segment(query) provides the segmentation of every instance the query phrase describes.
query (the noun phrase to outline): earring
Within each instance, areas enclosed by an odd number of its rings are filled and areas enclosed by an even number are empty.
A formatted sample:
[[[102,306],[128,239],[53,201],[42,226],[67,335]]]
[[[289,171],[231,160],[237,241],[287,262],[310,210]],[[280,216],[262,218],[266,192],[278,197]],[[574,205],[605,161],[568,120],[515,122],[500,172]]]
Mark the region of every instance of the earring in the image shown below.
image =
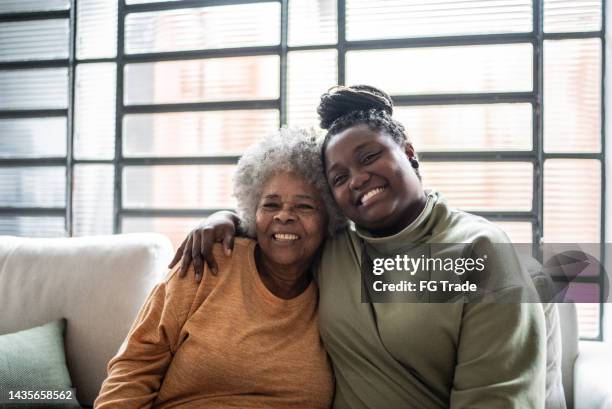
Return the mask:
[[[414,157],[410,157],[409,160],[411,164],[414,169],[418,169],[419,168],[419,164],[418,160]]]

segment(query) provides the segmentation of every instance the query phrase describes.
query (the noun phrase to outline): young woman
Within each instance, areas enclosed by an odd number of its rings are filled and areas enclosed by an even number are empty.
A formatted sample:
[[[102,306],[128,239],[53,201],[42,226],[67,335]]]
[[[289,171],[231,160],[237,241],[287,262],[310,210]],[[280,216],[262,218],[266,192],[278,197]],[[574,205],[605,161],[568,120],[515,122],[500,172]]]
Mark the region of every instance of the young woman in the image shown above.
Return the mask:
[[[355,224],[327,240],[319,268],[319,305],[321,337],[332,361],[336,380],[334,408],[545,408],[545,325],[542,305],[516,302],[522,297],[524,273],[515,254],[495,244],[510,243],[503,231],[482,218],[450,208],[440,193],[423,190],[419,173],[419,161],[402,125],[392,117],[393,107],[391,98],[382,91],[370,86],[336,87],[323,96],[318,110],[322,128],[327,130],[323,147],[323,156],[326,178],[338,207]],[[498,299],[511,300],[508,304],[488,303],[379,303],[370,301],[362,277],[371,274],[371,261],[375,258],[393,258],[407,254],[417,246],[446,244],[465,243],[471,250],[471,254],[487,254],[486,273],[490,280],[488,288]],[[234,233],[235,215],[223,213],[212,218],[203,226],[193,231],[176,255],[188,264],[191,258],[200,258],[200,243],[226,239]]]

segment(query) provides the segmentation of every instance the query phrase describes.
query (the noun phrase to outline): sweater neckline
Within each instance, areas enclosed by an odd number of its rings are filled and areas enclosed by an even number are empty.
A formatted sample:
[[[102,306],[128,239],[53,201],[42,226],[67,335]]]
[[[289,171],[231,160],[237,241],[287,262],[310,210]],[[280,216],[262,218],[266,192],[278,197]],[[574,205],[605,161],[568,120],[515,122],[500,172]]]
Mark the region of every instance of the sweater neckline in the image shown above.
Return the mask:
[[[256,241],[250,242],[249,257],[250,268],[247,270],[251,271],[252,277],[258,292],[264,301],[277,307],[290,308],[298,308],[312,301],[313,293],[316,291],[314,279],[312,279],[310,283],[302,293],[295,297],[290,299],[285,299],[277,296],[270,291],[263,282],[256,265],[255,259]]]
[[[414,243],[421,242],[429,233],[429,229],[425,228],[430,222],[434,207],[440,199],[439,194],[434,191],[426,190],[425,192],[427,197],[425,206],[415,220],[399,232],[388,236],[375,236],[366,230],[355,226],[355,231],[358,237],[376,248],[385,249],[389,249],[389,247],[403,246],[407,243]]]

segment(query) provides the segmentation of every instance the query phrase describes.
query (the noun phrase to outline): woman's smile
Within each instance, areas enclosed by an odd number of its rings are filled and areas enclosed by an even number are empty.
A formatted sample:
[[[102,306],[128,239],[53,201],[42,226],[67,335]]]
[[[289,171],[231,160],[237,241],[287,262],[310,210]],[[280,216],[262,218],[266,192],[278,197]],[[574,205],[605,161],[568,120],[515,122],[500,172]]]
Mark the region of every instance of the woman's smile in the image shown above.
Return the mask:
[[[378,187],[370,190],[365,193],[366,194],[361,195],[357,203],[357,205],[365,206],[369,206],[373,203],[376,203],[376,200],[373,200],[374,198],[379,199],[381,198],[381,193],[385,192],[385,187]]]

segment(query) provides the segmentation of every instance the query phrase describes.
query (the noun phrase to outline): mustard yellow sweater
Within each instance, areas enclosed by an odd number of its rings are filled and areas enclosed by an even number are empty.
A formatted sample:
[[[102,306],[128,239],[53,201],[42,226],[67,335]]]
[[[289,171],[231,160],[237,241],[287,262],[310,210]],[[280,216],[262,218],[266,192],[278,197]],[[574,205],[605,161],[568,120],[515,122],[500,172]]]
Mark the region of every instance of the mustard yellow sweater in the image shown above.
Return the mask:
[[[317,309],[317,290],[313,282],[299,297],[288,300],[281,299],[271,294],[259,278],[254,259],[255,242],[247,239],[237,239],[232,258],[225,257],[219,245],[213,250],[220,269],[217,277],[206,272],[200,286],[194,285],[192,272],[186,279],[179,279],[176,267],[164,282],[155,287],[139,314],[119,352],[109,363],[108,374],[94,407],[99,409],[144,408],[302,408],[330,408],[333,392],[333,377],[326,353],[320,342]]]

